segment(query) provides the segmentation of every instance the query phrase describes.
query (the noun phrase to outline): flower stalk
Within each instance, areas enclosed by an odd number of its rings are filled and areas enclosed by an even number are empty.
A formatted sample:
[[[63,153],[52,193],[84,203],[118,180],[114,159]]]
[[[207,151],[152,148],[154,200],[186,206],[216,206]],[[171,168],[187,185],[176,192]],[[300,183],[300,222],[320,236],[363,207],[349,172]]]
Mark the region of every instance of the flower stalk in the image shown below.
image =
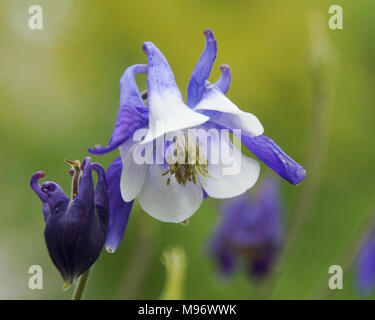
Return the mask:
[[[72,296],[72,300],[81,300],[82,297],[87,283],[90,271],[90,269],[89,269],[79,277],[76,284],[75,289]]]
[[[183,299],[184,295],[184,288],[186,273],[186,257],[184,249],[181,247],[174,248],[166,249],[163,252],[163,259],[162,261],[165,266],[166,270],[166,277],[165,286],[162,293],[161,292],[160,300],[179,300]]]

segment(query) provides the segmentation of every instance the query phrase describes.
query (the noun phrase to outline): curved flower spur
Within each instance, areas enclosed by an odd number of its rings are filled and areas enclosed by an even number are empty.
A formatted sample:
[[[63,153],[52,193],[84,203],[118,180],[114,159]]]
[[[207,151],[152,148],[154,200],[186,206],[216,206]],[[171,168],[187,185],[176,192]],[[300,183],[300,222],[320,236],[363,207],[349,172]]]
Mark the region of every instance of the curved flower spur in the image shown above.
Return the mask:
[[[134,199],[138,196],[141,207],[150,215],[161,221],[178,223],[187,220],[199,207],[203,199],[208,196],[215,198],[230,198],[242,194],[254,185],[258,178],[260,169],[259,163],[243,154],[233,146],[227,132],[233,133],[262,161],[281,176],[293,184],[299,183],[305,176],[305,170],[287,155],[269,138],[263,135],[263,126],[253,114],[242,111],[225,96],[230,84],[231,78],[229,66],[221,65],[221,76],[215,84],[210,84],[208,80],[216,55],[216,41],[211,30],[207,29],[204,32],[206,39],[206,44],[202,54],[192,74],[188,87],[188,100],[186,105],[178,88],[172,71],[166,59],[152,42],[144,42],[143,49],[148,58],[147,65],[136,64],[127,68],[120,81],[120,105],[114,129],[107,147],[96,146],[88,151],[94,154],[103,154],[119,148],[121,156],[112,163],[107,172],[110,205],[109,220],[109,233],[106,245],[108,251],[113,252],[119,244],[125,229]],[[235,174],[224,174],[224,164],[213,162],[210,150],[231,150],[236,155],[233,159],[239,169]],[[213,130],[225,130],[226,135],[210,137],[210,145],[204,145],[202,151],[200,143],[191,143],[190,133],[199,138],[201,133]],[[133,77],[139,73],[147,73],[147,87],[148,107],[146,107]],[[170,158],[180,150],[192,154],[195,161],[192,165],[178,162],[179,166],[170,162]],[[144,154],[142,163],[135,161],[136,155]],[[173,136],[172,144],[168,140],[168,136]],[[147,153],[151,148],[152,154]]]
[[[50,181],[45,182],[39,185],[39,180],[45,176],[44,172],[40,171],[33,174],[30,181],[30,185],[43,203],[43,212],[46,225],[44,233],[46,243],[49,254],[53,262],[59,271],[64,281],[64,285],[63,289],[67,289],[73,282],[76,279],[93,265],[98,258],[104,245],[107,236],[108,222],[108,197],[106,185],[105,172],[102,166],[97,163],[91,163],[91,159],[87,156],[80,167],[82,171],[79,177],[77,194],[73,185],[73,199],[69,199],[59,185]],[[98,180],[95,191],[92,174],[92,170],[96,171],[98,175]]]

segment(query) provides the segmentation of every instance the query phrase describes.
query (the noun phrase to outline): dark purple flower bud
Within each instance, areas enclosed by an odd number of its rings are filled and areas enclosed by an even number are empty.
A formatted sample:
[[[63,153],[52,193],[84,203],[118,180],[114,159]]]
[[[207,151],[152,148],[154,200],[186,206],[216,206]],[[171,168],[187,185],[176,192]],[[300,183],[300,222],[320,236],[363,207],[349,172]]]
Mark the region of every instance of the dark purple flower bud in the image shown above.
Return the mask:
[[[250,276],[258,280],[263,278],[271,269],[276,259],[281,247],[283,239],[283,213],[281,201],[279,194],[279,186],[277,181],[269,178],[263,180],[257,194],[251,198],[245,194],[227,201],[222,207],[222,217],[210,242],[210,253],[217,261],[220,273],[226,276],[230,275],[238,264],[243,264]]]
[[[356,272],[357,284],[359,289],[362,293],[366,295],[371,293],[371,292],[375,287],[375,233],[373,229],[368,236],[367,235],[362,245],[358,256]]]
[[[87,157],[82,164],[82,171],[80,177],[78,192],[77,196],[71,201],[58,184],[48,181],[39,185],[38,180],[44,177],[44,173],[41,171],[35,173],[30,180],[30,184],[32,188],[42,201],[44,218],[46,225],[44,233],[46,243],[49,254],[53,262],[59,271],[64,281],[64,289],[67,289],[73,281],[92,266],[98,258],[103,247],[107,236],[108,222],[108,198],[105,174],[103,167],[97,163],[91,163],[91,159]],[[95,190],[92,175],[92,170],[96,171],[98,176],[98,180]]]

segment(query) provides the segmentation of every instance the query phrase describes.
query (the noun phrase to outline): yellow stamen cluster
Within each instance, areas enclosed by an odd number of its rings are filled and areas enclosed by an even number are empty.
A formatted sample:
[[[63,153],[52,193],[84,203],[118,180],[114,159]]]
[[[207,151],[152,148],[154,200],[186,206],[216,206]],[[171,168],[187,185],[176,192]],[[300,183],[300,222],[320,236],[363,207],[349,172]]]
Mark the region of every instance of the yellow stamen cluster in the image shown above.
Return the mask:
[[[185,185],[189,180],[195,184],[199,183],[197,176],[204,178],[210,177],[210,176],[207,170],[208,162],[204,157],[200,155],[199,144],[193,143],[188,139],[189,143],[176,144],[173,153],[176,158],[177,156],[177,162],[172,164],[172,157],[168,158],[166,162],[170,164],[170,168],[162,173],[162,176],[169,174],[167,185],[170,185],[171,177],[174,175],[178,183]],[[182,154],[182,160],[181,157],[181,152]]]

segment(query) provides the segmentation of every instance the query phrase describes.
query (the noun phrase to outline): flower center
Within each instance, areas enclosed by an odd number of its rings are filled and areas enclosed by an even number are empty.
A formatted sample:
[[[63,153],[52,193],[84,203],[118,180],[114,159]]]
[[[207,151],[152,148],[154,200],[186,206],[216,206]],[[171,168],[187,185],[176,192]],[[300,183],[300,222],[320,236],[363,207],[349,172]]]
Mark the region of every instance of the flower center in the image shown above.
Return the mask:
[[[204,179],[210,177],[210,176],[207,170],[208,162],[203,155],[200,154],[200,144],[196,140],[196,138],[186,134],[182,134],[173,139],[172,149],[173,147],[173,155],[169,155],[166,160],[169,165],[169,169],[163,172],[162,171],[162,176],[169,174],[167,184],[169,186],[172,176],[175,176],[177,182],[184,185],[189,181],[199,185],[198,176]]]

